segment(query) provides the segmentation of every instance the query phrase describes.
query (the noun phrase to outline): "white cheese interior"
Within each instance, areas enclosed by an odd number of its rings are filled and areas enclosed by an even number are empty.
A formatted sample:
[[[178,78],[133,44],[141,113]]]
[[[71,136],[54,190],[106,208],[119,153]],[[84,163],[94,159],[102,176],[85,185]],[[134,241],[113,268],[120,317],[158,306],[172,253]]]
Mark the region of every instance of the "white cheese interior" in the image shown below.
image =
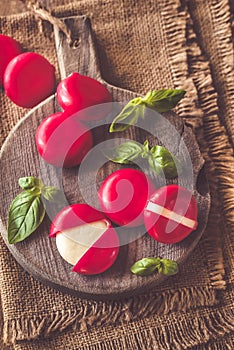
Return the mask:
[[[61,232],[56,235],[56,242],[57,248],[60,254],[63,258],[65,260],[70,264],[75,265],[87,251],[101,236],[107,229],[107,225],[105,221],[102,220],[98,221],[68,229]]]

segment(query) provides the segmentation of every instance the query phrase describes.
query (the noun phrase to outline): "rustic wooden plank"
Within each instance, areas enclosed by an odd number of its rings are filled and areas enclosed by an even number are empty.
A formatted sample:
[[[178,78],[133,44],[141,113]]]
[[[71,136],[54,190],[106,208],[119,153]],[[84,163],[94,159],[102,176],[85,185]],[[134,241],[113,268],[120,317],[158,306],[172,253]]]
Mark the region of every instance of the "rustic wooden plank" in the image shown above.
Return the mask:
[[[61,79],[63,79],[73,72],[77,71],[81,74],[90,76],[97,79],[101,79],[100,70],[92,36],[90,20],[84,16],[80,16],[78,17],[71,17],[63,20],[65,23],[70,30],[71,30],[73,41],[74,42],[70,43],[64,34],[60,32],[58,27],[54,26],[55,41],[57,53],[58,60],[60,71]]]
[[[119,298],[137,294],[147,291],[163,281],[164,277],[158,274],[143,278],[130,273],[129,268],[135,261],[147,256],[160,256],[176,260],[181,265],[197,244],[204,230],[206,225],[210,202],[209,194],[203,170],[203,161],[195,138],[190,128],[186,127],[180,118],[173,113],[166,113],[163,120],[169,123],[166,130],[163,123],[155,122],[157,115],[153,115],[149,130],[145,130],[146,126],[144,123],[138,127],[133,127],[120,134],[116,133],[109,135],[108,130],[109,119],[101,123],[97,123],[93,130],[96,145],[110,139],[117,143],[120,136],[127,139],[134,139],[142,143],[147,137],[151,144],[166,143],[167,148],[176,155],[178,154],[186,159],[187,155],[184,150],[188,149],[193,165],[193,181],[195,185],[195,195],[199,208],[199,226],[188,238],[178,244],[166,245],[158,243],[146,235],[142,235],[142,228],[130,229],[120,232],[121,241],[132,236],[132,242],[122,246],[116,263],[107,271],[101,275],[93,276],[84,276],[71,272],[71,266],[61,258],[56,248],[55,240],[48,237],[50,218],[46,219],[36,232],[23,242],[12,245],[8,245],[6,237],[7,213],[11,201],[19,193],[18,178],[31,175],[41,177],[46,184],[63,188],[68,203],[80,203],[84,201],[81,191],[81,186],[85,191],[86,199],[98,207],[96,191],[105,177],[122,166],[109,162],[105,163],[99,170],[96,178],[95,159],[90,156],[89,165],[83,175],[79,174],[79,168],[59,170],[43,162],[38,155],[35,144],[35,133],[38,126],[44,117],[59,110],[56,98],[53,96],[29,112],[12,131],[4,144],[0,156],[1,163],[0,172],[0,192],[1,196],[0,217],[0,228],[8,248],[21,265],[34,276],[52,287],[81,296],[98,299]],[[63,77],[75,70],[101,80],[100,72],[96,58],[89,22],[83,17],[66,20],[76,33],[81,33],[82,38],[79,47],[72,51],[62,34],[56,31],[56,39],[61,70]],[[136,95],[132,92],[117,88],[105,83],[113,96],[113,100],[123,102]],[[182,178],[180,184],[189,187],[191,179],[186,173]],[[178,131],[172,136],[169,132],[171,124]],[[160,178],[150,174],[156,183],[160,184]],[[53,207],[48,216],[53,217]],[[91,186],[94,182],[95,177],[96,181],[95,186]],[[4,186],[7,180],[8,186]]]

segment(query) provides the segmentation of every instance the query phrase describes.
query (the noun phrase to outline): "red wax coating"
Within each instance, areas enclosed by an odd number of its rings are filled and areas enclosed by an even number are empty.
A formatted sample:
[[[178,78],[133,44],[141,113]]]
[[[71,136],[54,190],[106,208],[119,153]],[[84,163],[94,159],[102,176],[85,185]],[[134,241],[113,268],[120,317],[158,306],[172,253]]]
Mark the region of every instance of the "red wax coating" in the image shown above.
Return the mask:
[[[143,224],[144,220],[144,208],[149,197],[149,196],[155,189],[153,184],[143,172],[130,168],[126,168],[114,172],[105,179],[100,188],[98,194],[100,204],[103,211],[112,221],[119,225],[127,225],[130,227],[134,227]]]
[[[172,243],[176,243],[182,240],[188,236],[192,231],[196,229],[197,223],[198,210],[196,202],[194,197],[191,192],[187,190],[187,189],[177,185],[170,185],[159,188],[150,198],[148,202],[154,203],[169,210],[174,213],[178,214],[175,218],[179,215],[183,221],[183,217],[187,218],[194,221],[194,228],[188,227],[186,224],[186,218],[183,224],[178,220],[169,219],[158,213],[148,210],[147,209],[147,204],[144,213],[144,218],[145,226],[150,236],[159,242],[168,244]]]
[[[105,219],[109,226],[110,225],[108,220],[106,218],[101,212],[90,206],[86,204],[73,204],[63,208],[55,217],[51,225],[50,232],[50,237],[55,237],[57,233],[70,228],[82,225],[86,223],[94,222],[96,221]]]
[[[107,102],[110,102],[113,100],[109,92],[103,84],[96,80],[87,76],[82,75],[76,72],[75,72],[60,82],[57,88],[57,98],[60,105],[65,111],[71,115],[79,111],[83,111],[77,114],[78,118],[85,121],[94,120],[100,120],[104,118],[111,110],[111,104]],[[102,105],[94,108],[88,109],[88,107],[100,105],[101,103]]]
[[[19,55],[12,59],[6,68],[4,75],[4,87],[6,95],[18,106],[26,108],[32,108],[55,92],[55,86],[56,82],[54,66],[50,64],[48,60],[39,54],[31,52],[27,52]]]
[[[59,112],[47,117],[42,121],[37,130],[36,135],[36,143],[37,149],[41,157],[48,163],[58,167],[63,167],[67,168],[76,166],[80,164],[84,157],[92,147],[93,143],[92,132],[80,122],[79,122],[75,116],[68,117],[65,113]]]
[[[73,204],[62,209],[55,217],[51,225],[49,237],[55,237],[63,231],[73,227],[77,227],[86,224],[103,220],[106,223],[107,227],[106,231],[90,246],[82,257],[77,262],[73,268],[73,271],[81,274],[85,274],[89,275],[98,274],[103,272],[112,266],[117,258],[119,251],[119,239],[117,234],[111,224],[102,213],[86,204]]]
[[[6,67],[13,58],[22,53],[22,49],[20,45],[17,41],[10,37],[2,34],[0,34],[0,86],[4,85],[3,84],[3,78]]]
[[[91,275],[101,273],[111,267],[115,261],[118,255],[119,250],[118,245],[119,247],[119,239],[114,229],[110,226],[103,234],[95,243],[82,257],[73,268],[73,271],[82,274],[87,274]]]

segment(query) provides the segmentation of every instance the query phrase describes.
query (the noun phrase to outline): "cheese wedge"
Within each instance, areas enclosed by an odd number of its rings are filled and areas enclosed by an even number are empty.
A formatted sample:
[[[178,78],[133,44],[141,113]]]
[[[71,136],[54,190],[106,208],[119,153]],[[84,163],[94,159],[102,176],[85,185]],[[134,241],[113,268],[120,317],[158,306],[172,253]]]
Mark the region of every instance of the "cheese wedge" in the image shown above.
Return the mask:
[[[100,238],[107,229],[107,224],[105,220],[102,220],[78,226],[62,231],[56,235],[56,242],[57,248],[62,258],[72,265],[75,265],[89,249],[90,247],[94,245],[96,241]]]

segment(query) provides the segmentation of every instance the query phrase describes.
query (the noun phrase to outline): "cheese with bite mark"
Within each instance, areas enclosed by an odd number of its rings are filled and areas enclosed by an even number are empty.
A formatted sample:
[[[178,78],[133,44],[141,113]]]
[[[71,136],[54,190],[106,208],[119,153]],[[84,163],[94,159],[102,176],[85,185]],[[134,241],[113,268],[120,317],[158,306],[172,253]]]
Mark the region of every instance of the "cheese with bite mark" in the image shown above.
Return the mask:
[[[59,252],[63,259],[72,265],[75,265],[89,249],[103,234],[107,229],[107,223],[104,219],[96,222],[89,223],[64,230],[60,232],[56,235],[56,242],[57,248]]]

